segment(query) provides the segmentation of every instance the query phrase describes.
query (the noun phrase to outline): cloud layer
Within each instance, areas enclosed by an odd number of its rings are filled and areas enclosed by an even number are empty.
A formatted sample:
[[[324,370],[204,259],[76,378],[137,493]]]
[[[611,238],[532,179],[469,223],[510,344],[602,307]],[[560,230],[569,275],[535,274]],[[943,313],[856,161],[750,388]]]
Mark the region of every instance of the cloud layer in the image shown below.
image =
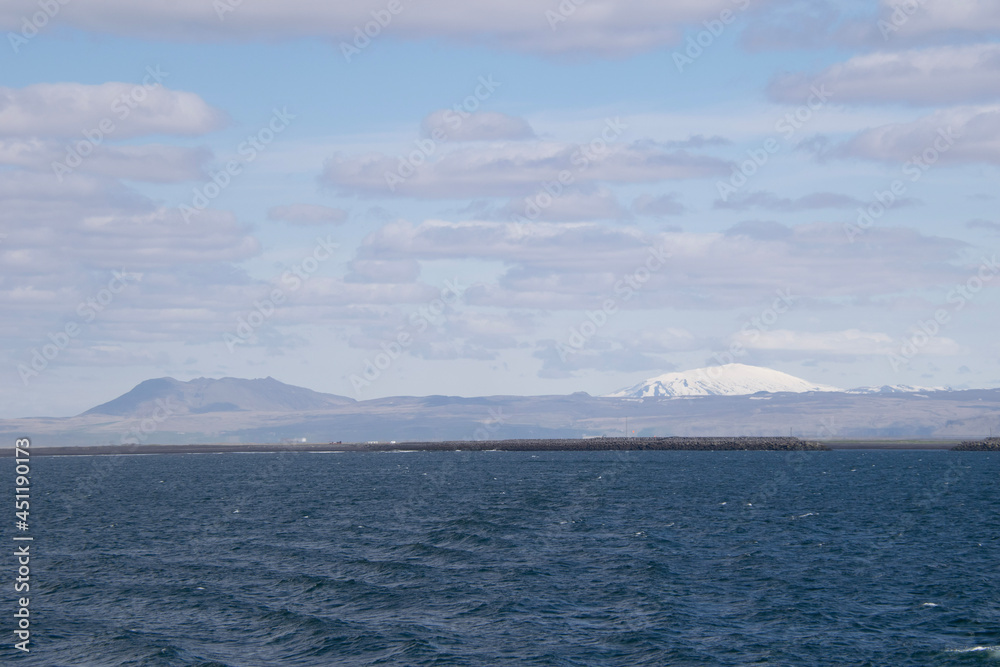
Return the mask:
[[[353,44],[357,34],[391,35],[395,39],[443,39],[463,44],[484,43],[520,51],[560,54],[580,52],[604,55],[624,55],[675,45],[681,38],[684,27],[718,17],[723,10],[735,11],[750,4],[739,0],[674,0],[668,3],[648,3],[637,0],[589,0],[585,3],[540,4],[532,0],[486,1],[470,5],[459,0],[433,0],[411,6],[408,1],[365,0],[348,3],[328,3],[317,0],[289,0],[280,4],[220,2],[207,4],[199,0],[179,0],[169,3],[130,3],[117,0],[92,0],[83,8],[71,3],[61,7],[59,21],[80,29],[133,37],[182,40],[264,40],[316,37]],[[11,0],[0,11],[0,29],[15,30],[39,8],[32,0]]]
[[[592,143],[570,144],[553,142],[505,143],[474,148],[436,149],[434,155],[418,148],[393,157],[378,153],[333,156],[326,162],[321,181],[341,193],[371,196],[399,196],[440,199],[492,196],[522,196],[540,194],[548,183],[550,190],[563,190],[568,184],[627,183],[654,183],[670,180],[701,178],[729,174],[729,164],[713,157],[695,155],[686,151],[666,150],[646,142],[610,143],[599,136]]]
[[[169,90],[156,81],[165,75],[161,72],[157,77],[147,76],[145,84],[111,82],[95,85],[72,83],[53,83],[35,84],[18,89],[0,87],[0,136],[29,137],[54,137],[64,139],[86,139],[85,132],[111,136],[116,140],[156,134],[191,136],[201,135],[222,127],[227,119],[224,113],[208,105],[200,96],[188,92]]]
[[[933,106],[942,104],[971,103],[1000,99],[1000,44],[987,43],[901,51],[883,51],[856,56],[843,63],[838,63],[815,75],[802,73],[780,76],[769,85],[768,92],[771,98],[782,103],[798,104],[809,96],[813,87],[825,87],[837,103],[873,104],[884,103],[901,103]]]

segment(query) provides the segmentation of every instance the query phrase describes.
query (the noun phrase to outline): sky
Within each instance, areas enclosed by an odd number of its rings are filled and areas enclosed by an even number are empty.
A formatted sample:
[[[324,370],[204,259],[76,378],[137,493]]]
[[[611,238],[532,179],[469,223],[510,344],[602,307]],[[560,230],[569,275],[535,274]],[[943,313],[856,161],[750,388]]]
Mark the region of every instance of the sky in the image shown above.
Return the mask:
[[[838,387],[891,384],[968,388],[1000,386],[1000,192],[1000,3],[974,0],[831,1],[819,0],[506,0],[458,1],[183,0],[139,3],[119,0],[7,0],[0,10],[0,418],[75,415],[152,377],[266,377],[360,400],[395,395],[606,394],[662,373],[734,362],[765,366]]]

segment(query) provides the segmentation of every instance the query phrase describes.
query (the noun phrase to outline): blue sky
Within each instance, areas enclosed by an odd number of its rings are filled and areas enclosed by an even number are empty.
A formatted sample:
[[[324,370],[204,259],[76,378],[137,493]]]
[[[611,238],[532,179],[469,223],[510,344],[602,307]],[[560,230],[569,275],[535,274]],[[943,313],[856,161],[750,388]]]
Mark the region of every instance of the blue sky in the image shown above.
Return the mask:
[[[638,2],[346,2],[226,3],[197,0],[151,5],[102,0],[12,1],[0,8],[0,231],[0,417],[74,415],[151,377],[265,377],[348,396],[608,393],[652,375],[732,361],[767,366],[841,388],[875,384],[1000,386],[997,164],[1000,154],[1000,6],[973,0],[886,2],[684,0],[654,5]],[[366,25],[375,37],[345,58],[345,48]]]

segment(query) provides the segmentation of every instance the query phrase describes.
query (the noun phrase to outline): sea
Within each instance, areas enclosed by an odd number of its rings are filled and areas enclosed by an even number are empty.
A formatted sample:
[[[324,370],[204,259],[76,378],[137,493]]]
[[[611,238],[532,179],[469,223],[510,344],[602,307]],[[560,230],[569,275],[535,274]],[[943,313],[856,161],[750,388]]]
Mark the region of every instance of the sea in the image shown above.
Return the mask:
[[[804,452],[434,452],[223,454],[33,457],[31,463],[30,653],[15,649],[13,528],[4,530],[0,663],[6,666],[312,666],[317,665],[510,666],[815,666],[1000,665],[1000,453],[908,450]],[[13,494],[14,461],[2,460],[2,488]]]

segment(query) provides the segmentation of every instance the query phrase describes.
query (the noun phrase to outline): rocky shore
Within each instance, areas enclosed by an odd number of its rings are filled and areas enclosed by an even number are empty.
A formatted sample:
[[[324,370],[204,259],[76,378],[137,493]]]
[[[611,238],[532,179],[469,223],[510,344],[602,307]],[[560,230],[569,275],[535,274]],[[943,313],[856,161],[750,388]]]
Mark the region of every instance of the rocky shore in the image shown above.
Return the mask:
[[[535,439],[423,442],[314,443],[272,444],[267,443],[162,445],[153,444],[145,445],[46,447],[32,448],[32,455],[110,455],[257,452],[374,452],[397,451],[584,451],[685,450],[720,451],[809,451],[830,450],[825,445],[792,437],[605,437],[581,439]]]
[[[988,438],[978,441],[966,441],[952,448],[952,451],[1000,451],[1000,438]]]
[[[383,450],[491,450],[514,451],[595,451],[618,450],[690,450],[713,451],[753,450],[782,451],[823,450],[830,449],[820,443],[804,441],[793,437],[622,437],[603,437],[584,439],[531,439],[480,441],[456,441],[413,443],[404,443],[377,448]]]

